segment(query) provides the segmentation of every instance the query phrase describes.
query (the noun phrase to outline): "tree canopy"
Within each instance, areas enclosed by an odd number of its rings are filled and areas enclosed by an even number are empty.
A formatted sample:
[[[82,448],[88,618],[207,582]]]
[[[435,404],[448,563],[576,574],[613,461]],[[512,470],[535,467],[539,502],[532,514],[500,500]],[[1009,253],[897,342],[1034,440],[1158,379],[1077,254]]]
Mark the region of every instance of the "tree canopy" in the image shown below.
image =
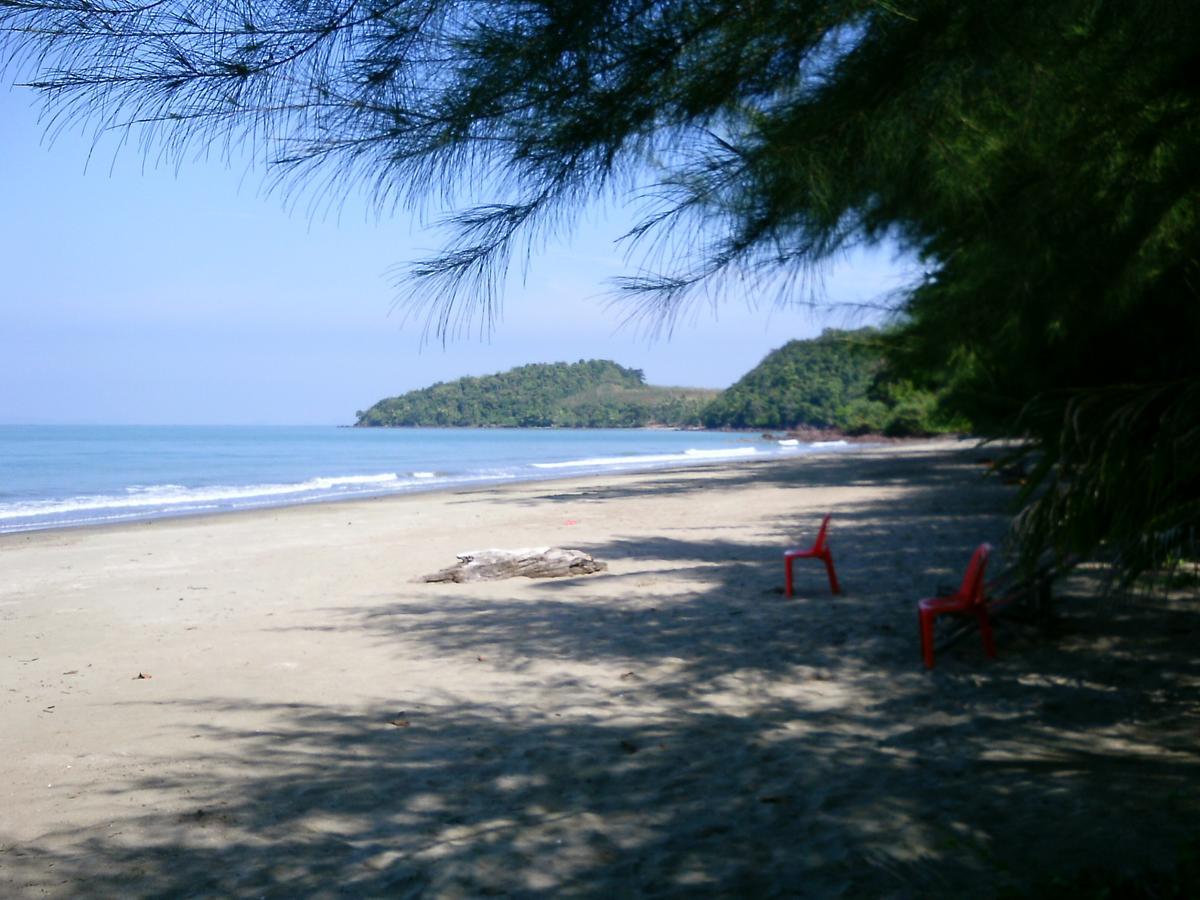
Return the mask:
[[[366,182],[383,205],[440,200],[452,207],[452,235],[443,252],[411,268],[410,299],[443,332],[492,316],[508,259],[599,196],[649,197],[646,216],[631,233],[667,270],[636,271],[622,284],[667,324],[697,294],[718,294],[725,277],[752,278],[786,302],[820,263],[852,245],[888,240],[924,261],[924,278],[892,298],[899,326],[889,341],[894,375],[943,389],[947,413],[968,415],[982,433],[1028,439],[1039,463],[1017,526],[1028,559],[1050,547],[1060,554],[1104,552],[1127,577],[1195,553],[1200,510],[1200,375],[1193,346],[1200,331],[1198,247],[1200,16],[1190,0],[755,0],[486,0],[155,0],[0,0],[0,24],[17,73],[41,89],[57,112],[109,126],[132,123],[170,151],[243,138],[274,162],[287,183],[338,192]]]
[[[883,335],[876,329],[866,328],[855,331],[825,330],[818,339],[791,341],[779,348],[705,407],[702,417],[705,425],[711,428],[791,429],[796,428],[832,429],[852,434],[885,434],[891,436],[929,435],[963,425],[940,415],[935,394],[894,378],[884,363],[881,346]]]

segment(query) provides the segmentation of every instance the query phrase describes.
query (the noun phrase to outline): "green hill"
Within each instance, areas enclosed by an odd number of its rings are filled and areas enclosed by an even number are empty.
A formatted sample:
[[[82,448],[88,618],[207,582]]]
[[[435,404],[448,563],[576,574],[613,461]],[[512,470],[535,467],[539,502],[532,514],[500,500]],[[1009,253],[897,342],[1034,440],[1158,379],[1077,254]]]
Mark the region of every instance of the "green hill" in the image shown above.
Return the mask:
[[[704,425],[713,428],[780,429],[805,428],[835,429],[852,434],[881,433],[899,436],[948,430],[955,424],[938,419],[936,395],[915,389],[905,382],[890,380],[883,365],[879,331],[868,328],[855,331],[826,330],[817,339],[792,341],[775,351],[707,406],[701,415]]]
[[[719,393],[714,390],[646,386],[643,372],[600,359],[571,363],[534,364],[483,377],[467,377],[384,399],[357,415],[357,426],[430,426],[579,427],[699,426],[701,410]]]
[[[890,377],[882,362],[881,333],[870,328],[853,331],[826,330],[817,339],[792,341],[773,352],[726,391],[647,386],[642,372],[603,360],[528,365],[484,377],[466,377],[385,399],[357,414],[357,426],[637,427],[650,425],[744,429],[833,429],[852,434],[881,433],[899,436],[950,430],[957,424],[938,418],[937,396]]]

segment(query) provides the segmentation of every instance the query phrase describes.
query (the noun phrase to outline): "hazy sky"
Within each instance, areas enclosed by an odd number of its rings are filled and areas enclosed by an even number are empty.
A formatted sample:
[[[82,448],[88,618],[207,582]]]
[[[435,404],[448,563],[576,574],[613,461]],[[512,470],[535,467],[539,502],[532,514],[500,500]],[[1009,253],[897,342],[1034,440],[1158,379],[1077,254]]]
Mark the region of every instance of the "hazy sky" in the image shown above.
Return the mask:
[[[824,325],[862,324],[841,310],[828,315],[750,307],[734,288],[715,313],[703,306],[668,339],[654,339],[622,323],[622,310],[609,305],[611,277],[630,271],[612,240],[619,232],[618,212],[588,223],[576,238],[551,245],[534,258],[523,283],[516,276],[506,294],[503,320],[489,339],[461,338],[446,346],[422,342],[422,327],[393,309],[396,292],[387,274],[390,267],[437,247],[438,239],[405,214],[381,222],[359,201],[346,202],[340,211],[314,216],[261,189],[264,173],[209,160],[155,166],[136,148],[103,143],[89,161],[92,136],[68,131],[48,145],[30,92],[0,87],[0,171],[4,182],[0,237],[0,379],[0,423],[345,424],[381,397],[468,374],[485,374],[527,363],[602,357],[644,370],[650,383],[725,387],[788,339],[816,335]],[[887,253],[858,255],[835,266],[824,279],[829,304],[866,302],[902,283],[906,270]]]

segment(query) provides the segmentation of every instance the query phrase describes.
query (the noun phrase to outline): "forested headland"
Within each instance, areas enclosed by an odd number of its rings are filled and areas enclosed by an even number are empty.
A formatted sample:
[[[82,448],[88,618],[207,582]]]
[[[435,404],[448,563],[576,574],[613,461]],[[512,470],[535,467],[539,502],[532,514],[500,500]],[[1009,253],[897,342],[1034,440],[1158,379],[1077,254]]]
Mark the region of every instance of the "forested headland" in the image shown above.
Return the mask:
[[[882,335],[877,329],[866,328],[855,331],[827,330],[817,339],[789,341],[708,404],[703,413],[703,424],[710,428],[757,429],[830,429],[851,435],[882,434],[890,436],[926,435],[970,426],[942,412],[935,394],[894,376],[884,363],[880,342]]]
[[[385,399],[357,414],[357,426],[594,427],[700,426],[702,411],[718,392],[710,389],[647,386],[643,372],[603,360],[586,361],[533,364],[482,377],[465,377]]]
[[[793,340],[771,354],[727,390],[646,385],[643,371],[603,360],[533,364],[482,377],[465,377],[384,399],[356,415],[357,426],[590,427],[696,427],[742,429],[822,429],[851,434],[919,435],[948,430],[958,424],[938,413],[937,396],[890,377],[883,363],[877,329],[851,331],[827,330],[817,339]]]

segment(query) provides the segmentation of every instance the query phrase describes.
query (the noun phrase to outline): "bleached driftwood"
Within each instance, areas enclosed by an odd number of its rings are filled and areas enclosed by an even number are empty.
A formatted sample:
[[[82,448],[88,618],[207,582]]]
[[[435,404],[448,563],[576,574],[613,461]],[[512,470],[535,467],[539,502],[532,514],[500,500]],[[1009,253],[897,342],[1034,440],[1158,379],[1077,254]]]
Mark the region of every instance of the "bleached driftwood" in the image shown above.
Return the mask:
[[[541,578],[585,575],[604,570],[607,566],[580,550],[553,547],[509,550],[490,549],[457,554],[458,562],[453,566],[423,577],[421,581],[428,583],[449,582],[460,583],[502,579],[520,576],[532,578]]]

